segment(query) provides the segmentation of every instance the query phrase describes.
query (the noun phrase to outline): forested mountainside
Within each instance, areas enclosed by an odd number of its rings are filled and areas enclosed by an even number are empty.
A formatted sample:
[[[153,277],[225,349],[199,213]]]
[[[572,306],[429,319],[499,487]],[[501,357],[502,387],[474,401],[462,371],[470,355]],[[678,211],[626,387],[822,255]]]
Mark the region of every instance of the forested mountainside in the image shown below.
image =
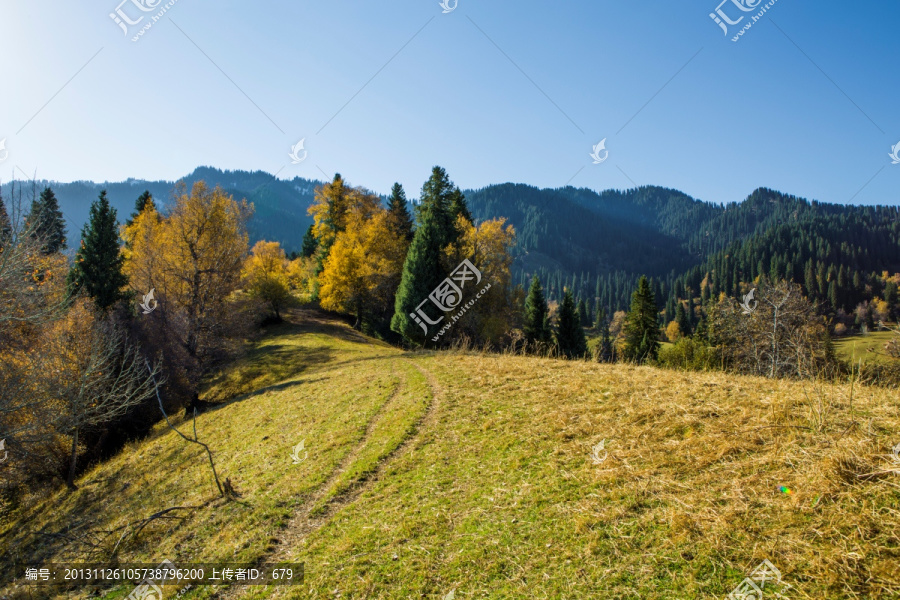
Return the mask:
[[[650,186],[624,191],[609,190],[600,193],[577,188],[543,189],[510,183],[466,192],[469,205],[476,219],[504,216],[515,226],[518,236],[517,280],[524,285],[534,273],[547,283],[548,297],[559,300],[565,287],[578,296],[611,312],[626,308],[639,275],[648,274],[659,306],[673,305],[674,300],[716,296],[721,292],[737,294],[741,282],[750,282],[759,275],[799,282],[811,297],[826,304],[829,309],[851,311],[856,304],[882,292],[881,272],[900,272],[900,209],[896,206],[846,206],[810,201],[761,187],[741,202],[727,205],[699,201],[676,190]]]
[[[518,232],[514,279],[524,287],[535,273],[546,283],[548,298],[557,301],[568,288],[594,311],[601,307],[609,313],[626,308],[638,277],[648,275],[659,307],[672,307],[676,299],[715,297],[721,292],[737,295],[741,285],[761,275],[802,283],[807,294],[833,311],[851,312],[857,304],[883,292],[886,284],[880,274],[900,272],[900,209],[896,206],[848,206],[812,201],[760,187],[742,201],[726,205],[697,200],[680,191],[656,186],[597,192],[582,188],[540,189],[530,185],[506,183],[464,192],[475,220],[506,217]],[[256,206],[249,226],[251,243],[263,239],[279,242],[288,252],[301,250],[303,236],[313,219],[306,213],[321,182],[300,178],[282,180],[262,171],[227,171],[202,166],[182,179],[188,188],[200,179]],[[164,211],[177,182],[129,179],[123,182],[34,182],[36,189],[52,186],[66,218],[70,248],[75,247],[90,204],[104,188],[121,222],[132,213],[136,198],[147,189]],[[2,185],[3,196],[10,196],[10,183]]]

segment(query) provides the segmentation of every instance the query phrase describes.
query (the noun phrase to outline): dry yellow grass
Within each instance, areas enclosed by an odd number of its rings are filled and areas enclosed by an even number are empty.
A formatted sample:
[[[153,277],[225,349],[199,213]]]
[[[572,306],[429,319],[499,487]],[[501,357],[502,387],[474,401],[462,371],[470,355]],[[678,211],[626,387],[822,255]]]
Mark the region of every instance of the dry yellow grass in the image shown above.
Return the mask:
[[[200,437],[212,445],[222,472],[233,479],[243,498],[231,504],[212,499],[214,488],[198,453],[164,430],[83,476],[77,494],[60,493],[16,514],[18,520],[0,536],[43,558],[61,555],[60,544],[40,540],[33,532],[43,527],[53,530],[93,514],[107,528],[173,503],[204,505],[183,521],[152,528],[125,548],[127,560],[152,562],[164,557],[183,562],[232,558],[249,561],[274,557],[306,562],[306,582],[298,587],[225,591],[234,598],[442,598],[455,588],[455,598],[722,598],[764,559],[772,561],[792,587],[789,598],[891,598],[900,595],[900,468],[891,461],[890,448],[900,441],[900,403],[895,389],[767,380],[716,373],[682,373],[651,368],[469,353],[405,353],[365,340],[341,326],[319,323],[276,331],[247,360],[219,378],[214,391],[223,396],[253,380],[269,385],[200,418]],[[311,454],[304,469],[291,466],[287,454],[301,431]],[[603,439],[608,456],[599,465],[590,460],[591,448]],[[193,597],[209,597],[212,588],[191,590]]]

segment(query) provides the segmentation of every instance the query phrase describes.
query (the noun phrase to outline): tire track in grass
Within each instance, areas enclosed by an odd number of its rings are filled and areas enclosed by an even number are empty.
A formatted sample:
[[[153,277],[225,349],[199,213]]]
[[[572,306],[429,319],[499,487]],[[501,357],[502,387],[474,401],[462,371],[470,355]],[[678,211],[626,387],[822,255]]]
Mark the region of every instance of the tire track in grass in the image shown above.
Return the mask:
[[[409,384],[408,377],[400,381],[394,391],[368,423],[365,434],[324,483],[298,508],[286,527],[275,548],[257,562],[261,564],[289,561],[291,550],[296,550],[307,537],[327,523],[343,507],[356,501],[362,493],[383,477],[395,458],[401,455],[422,437],[422,433],[433,423],[443,392],[436,379],[430,372],[414,362],[407,362],[421,373],[431,393],[422,415],[408,427],[401,441],[378,460],[373,466],[339,488],[343,474],[350,469],[366,448],[382,418],[392,404],[402,397]],[[230,600],[245,595],[250,591],[240,586],[232,586],[216,592],[213,597],[223,600]],[[254,596],[267,595],[254,592]]]

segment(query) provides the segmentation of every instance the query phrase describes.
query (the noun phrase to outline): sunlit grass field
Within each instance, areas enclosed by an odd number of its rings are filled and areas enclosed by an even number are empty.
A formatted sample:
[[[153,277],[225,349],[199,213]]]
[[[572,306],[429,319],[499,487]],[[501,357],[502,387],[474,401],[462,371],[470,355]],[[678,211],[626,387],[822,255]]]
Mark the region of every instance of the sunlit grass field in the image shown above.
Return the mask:
[[[305,563],[305,582],[295,587],[192,588],[185,597],[312,598],[470,598],[723,598],[766,558],[779,568],[793,598],[892,598],[900,595],[900,466],[892,461],[891,448],[900,442],[900,400],[895,389],[768,380],[720,373],[683,373],[652,368],[471,353],[405,353],[362,336],[342,324],[310,312],[294,312],[286,324],[275,327],[239,361],[210,381],[204,399],[223,402],[197,419],[198,436],[213,449],[220,477],[229,479],[240,496],[231,502],[219,498],[203,451],[159,425],[151,436],[81,476],[78,490],[24,503],[2,527],[0,542],[23,560],[87,560],[89,552],[108,554],[129,524],[171,506],[189,507],[146,526],[136,537],[126,535],[117,550],[121,562],[174,563],[285,561]],[[291,449],[304,439],[307,458],[293,465]],[[125,597],[131,586],[102,590],[109,597]],[[94,547],[70,542],[90,530]],[[590,449],[604,440],[597,462]],[[45,534],[68,531],[69,538]]]
[[[871,362],[884,364],[892,359],[885,355],[885,346],[896,334],[890,331],[876,331],[870,333],[843,337],[835,340],[835,350],[838,356],[856,365],[860,360],[864,364]]]

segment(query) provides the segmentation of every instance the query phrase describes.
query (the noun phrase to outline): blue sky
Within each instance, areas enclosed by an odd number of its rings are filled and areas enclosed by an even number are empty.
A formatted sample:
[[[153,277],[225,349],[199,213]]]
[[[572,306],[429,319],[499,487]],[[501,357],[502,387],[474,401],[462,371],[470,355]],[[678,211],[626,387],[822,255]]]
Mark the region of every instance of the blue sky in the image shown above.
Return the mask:
[[[720,0],[519,2],[459,0],[454,11],[444,15],[437,0],[256,2],[179,0],[135,43],[129,39],[149,18],[125,35],[109,16],[121,0],[85,0],[63,3],[0,0],[0,83],[0,137],[9,153],[0,165],[3,180],[26,173],[57,180],[175,179],[202,165],[322,179],[339,171],[352,183],[383,193],[399,180],[415,198],[434,164],[445,166],[456,183],[465,189],[509,181],[551,188],[570,184],[599,190],[653,184],[676,188],[702,200],[731,203],[762,186],[826,202],[900,205],[900,168],[887,156],[900,139],[900,80],[897,76],[899,5],[893,0],[866,3],[777,1],[735,44],[709,17]],[[605,137],[609,158],[600,165],[591,164],[591,147]],[[742,12],[729,0],[721,8],[733,20],[746,15],[733,34],[757,12]],[[287,153],[303,137],[308,159],[293,166]],[[144,14],[129,0],[120,9],[133,20]]]

